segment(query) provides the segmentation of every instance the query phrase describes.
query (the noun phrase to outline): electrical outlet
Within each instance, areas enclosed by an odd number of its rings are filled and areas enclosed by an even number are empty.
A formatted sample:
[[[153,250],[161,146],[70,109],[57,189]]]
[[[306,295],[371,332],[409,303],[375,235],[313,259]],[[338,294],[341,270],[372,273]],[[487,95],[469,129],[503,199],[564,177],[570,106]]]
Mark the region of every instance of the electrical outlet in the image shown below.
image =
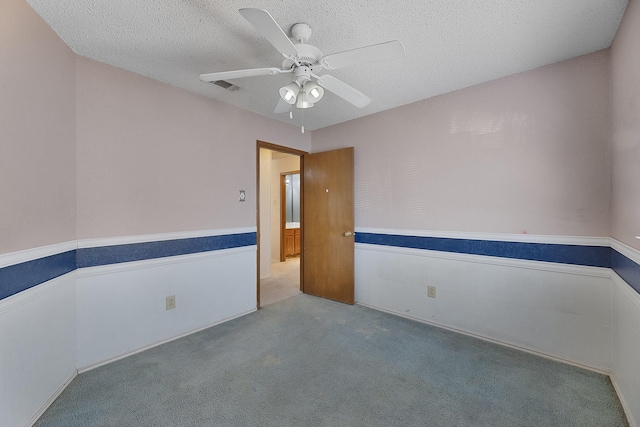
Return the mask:
[[[427,286],[427,296],[430,298],[436,298],[436,287],[434,286]]]
[[[171,295],[166,297],[166,310],[170,310],[175,308],[176,306],[176,302],[175,295]]]

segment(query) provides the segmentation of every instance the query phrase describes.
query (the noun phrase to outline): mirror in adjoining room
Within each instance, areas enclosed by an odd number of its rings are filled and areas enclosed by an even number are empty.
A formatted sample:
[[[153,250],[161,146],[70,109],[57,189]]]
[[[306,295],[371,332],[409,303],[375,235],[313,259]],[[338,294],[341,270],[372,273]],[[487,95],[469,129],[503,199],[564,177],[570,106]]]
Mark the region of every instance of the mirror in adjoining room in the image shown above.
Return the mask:
[[[281,194],[284,213],[281,217],[281,254],[280,261],[285,262],[287,257],[294,257],[300,255],[300,175],[298,171],[297,173],[286,173],[281,175]]]
[[[287,224],[294,223],[299,226],[300,218],[300,176],[299,172],[294,174],[289,174],[285,175],[285,199],[286,221]]]

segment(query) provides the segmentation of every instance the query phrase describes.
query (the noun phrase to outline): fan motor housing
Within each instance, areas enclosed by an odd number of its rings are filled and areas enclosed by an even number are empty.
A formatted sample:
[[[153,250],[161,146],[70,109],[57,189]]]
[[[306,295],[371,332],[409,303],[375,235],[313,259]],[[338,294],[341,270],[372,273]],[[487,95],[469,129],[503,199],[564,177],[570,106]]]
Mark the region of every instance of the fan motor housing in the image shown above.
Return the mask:
[[[316,47],[312,45],[308,44],[295,44],[296,49],[298,50],[299,54],[296,58],[298,62],[302,65],[306,65],[313,69],[314,67],[319,65],[319,61],[323,56],[322,52]],[[285,59],[283,62],[283,69],[290,69],[296,64],[290,59]]]

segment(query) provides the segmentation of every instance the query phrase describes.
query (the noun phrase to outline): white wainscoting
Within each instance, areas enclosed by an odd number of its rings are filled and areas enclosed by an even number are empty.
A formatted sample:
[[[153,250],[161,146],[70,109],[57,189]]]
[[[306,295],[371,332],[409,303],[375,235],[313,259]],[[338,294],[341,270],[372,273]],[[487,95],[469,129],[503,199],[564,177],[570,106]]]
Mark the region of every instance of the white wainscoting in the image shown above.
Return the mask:
[[[609,269],[499,258],[364,244],[357,244],[355,257],[356,301],[361,304],[448,328],[561,360],[601,372],[609,372],[611,363],[612,311],[612,291]],[[436,299],[427,297],[427,285],[436,286]]]
[[[0,425],[15,426],[32,425],[75,376],[78,368],[83,371],[256,310],[256,245],[217,251],[80,269],[4,299],[0,301]],[[640,413],[640,295],[609,269],[371,245],[356,244],[356,299],[358,303],[600,371],[609,372],[632,427],[638,427]],[[0,268],[77,248],[140,242],[255,231],[255,227],[239,229],[116,238],[64,243],[0,256]],[[609,239],[532,236],[496,236],[494,240],[525,241],[545,243],[605,245]],[[610,246],[636,262],[640,262],[640,252],[612,239]],[[169,295],[176,295],[177,309],[165,311],[165,298]],[[426,298],[427,285],[437,286],[437,299]],[[481,234],[464,234],[458,237],[492,240]],[[389,234],[403,234],[397,230],[384,230]],[[455,237],[445,232],[442,237]]]
[[[0,301],[0,426],[17,426],[32,425],[73,378],[76,374],[76,331],[75,327],[76,315],[75,282],[77,273],[74,271],[4,299]]]
[[[256,310],[256,245],[245,247],[158,259],[79,269],[77,284],[77,364],[79,371],[84,371],[249,312]],[[176,295],[176,309],[166,310],[166,296]]]
[[[611,377],[626,414],[631,427],[640,427],[640,295],[615,273],[611,273],[614,287],[613,294],[614,313],[613,320],[614,324],[613,347]]]

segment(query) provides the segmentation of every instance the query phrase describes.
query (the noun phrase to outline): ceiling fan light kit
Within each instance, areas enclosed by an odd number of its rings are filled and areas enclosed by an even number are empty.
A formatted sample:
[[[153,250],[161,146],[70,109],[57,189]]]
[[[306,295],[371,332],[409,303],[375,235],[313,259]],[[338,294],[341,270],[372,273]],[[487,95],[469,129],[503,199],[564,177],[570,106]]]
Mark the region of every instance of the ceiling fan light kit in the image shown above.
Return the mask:
[[[314,103],[308,100],[308,98],[305,92],[301,91],[298,97],[298,101],[297,102],[296,107],[300,109],[306,109],[310,108],[314,106]]]
[[[324,95],[324,89],[315,83],[311,81],[304,84],[303,91],[307,94],[307,98],[312,102],[315,103],[319,101]]]
[[[297,108],[304,108],[302,109],[310,108],[324,96],[324,89],[312,81],[307,81],[301,85],[296,80],[279,89],[279,92],[282,99],[287,103],[291,105],[296,104]]]
[[[306,43],[313,33],[311,27],[303,23],[296,23],[291,30],[291,36],[298,43],[294,44],[269,13],[265,10],[253,8],[244,8],[239,10],[240,14],[278,50],[285,58],[281,68],[263,68],[210,73],[200,75],[201,80],[210,83],[222,80],[281,74],[293,74],[293,81],[279,89],[281,99],[274,112],[279,113],[289,111],[291,117],[291,109],[293,105],[301,109],[310,108],[323,98],[325,89],[359,108],[363,108],[370,103],[371,99],[356,89],[330,75],[318,75],[325,69],[330,70],[388,60],[400,60],[404,58],[404,47],[400,41],[391,41],[324,56],[318,48]],[[281,105],[289,105],[289,109],[283,109]]]
[[[300,90],[300,86],[294,81],[281,88],[280,88],[279,92],[282,99],[289,104],[295,104],[297,96]]]

